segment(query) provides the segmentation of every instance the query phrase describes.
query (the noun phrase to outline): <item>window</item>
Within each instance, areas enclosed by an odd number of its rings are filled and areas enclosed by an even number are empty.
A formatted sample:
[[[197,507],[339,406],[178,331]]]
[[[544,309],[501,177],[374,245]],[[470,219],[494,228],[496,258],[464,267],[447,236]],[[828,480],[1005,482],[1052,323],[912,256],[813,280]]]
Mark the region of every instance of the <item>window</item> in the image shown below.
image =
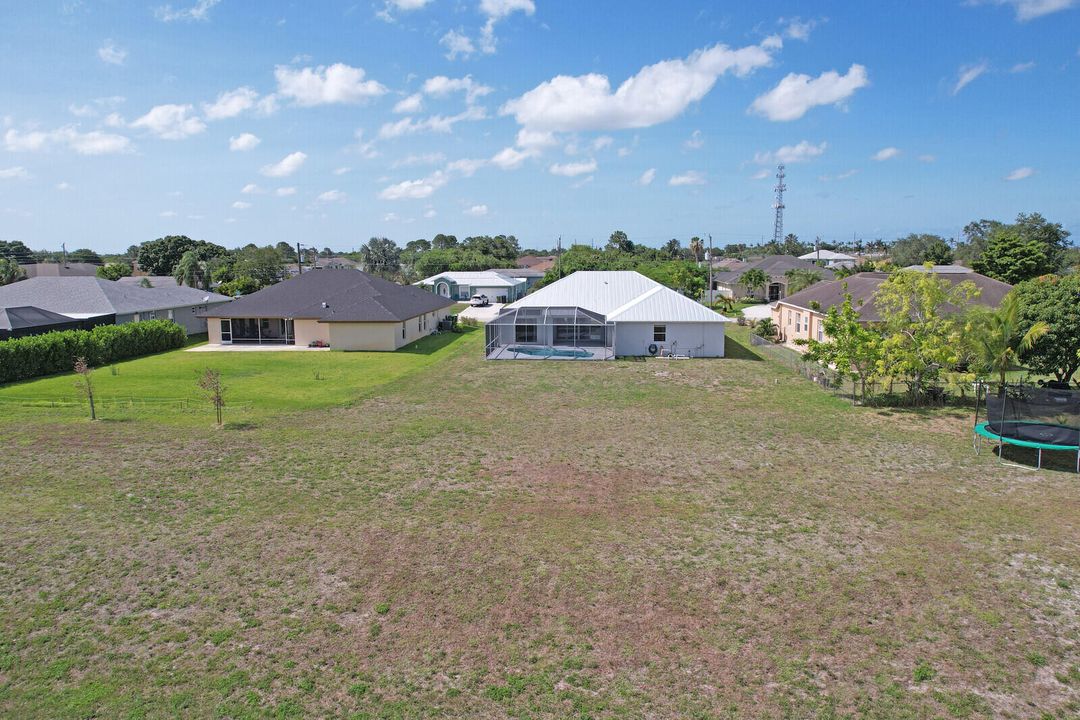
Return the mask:
[[[467,300],[471,297],[470,292],[470,288],[466,287],[460,287],[459,290],[459,299]]]
[[[169,320],[173,320],[174,318],[174,311],[171,309],[167,311],[167,316]]]
[[[817,327],[817,340],[822,343],[824,340],[823,324],[819,320]]]
[[[787,324],[789,327],[792,323],[793,312],[789,310],[787,311],[786,312]]]
[[[654,325],[653,332],[653,342],[666,342],[666,325]]]
[[[537,343],[537,325],[515,325],[515,342],[520,343]]]
[[[424,318],[422,317],[418,317],[417,320],[418,328],[418,332],[422,332],[423,328],[423,322]]]
[[[796,313],[795,326],[795,332],[801,332],[802,326],[802,317],[801,313]]]
[[[406,323],[402,321],[401,328],[401,333],[402,339],[406,339]]]

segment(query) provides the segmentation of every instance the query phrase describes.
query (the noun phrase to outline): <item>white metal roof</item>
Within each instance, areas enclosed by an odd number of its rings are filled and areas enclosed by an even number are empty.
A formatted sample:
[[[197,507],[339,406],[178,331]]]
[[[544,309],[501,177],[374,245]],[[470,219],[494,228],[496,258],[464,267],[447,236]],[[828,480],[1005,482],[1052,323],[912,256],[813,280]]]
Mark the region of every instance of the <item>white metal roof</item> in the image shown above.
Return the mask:
[[[821,249],[801,255],[798,259],[803,260],[808,260],[812,261],[819,260],[833,261],[842,260],[857,260],[854,256],[829,250]]]
[[[419,285],[433,285],[438,279],[447,279],[459,285],[465,285],[489,287],[514,287],[525,283],[525,279],[507,277],[506,275],[491,271],[448,271],[424,279],[414,284]]]
[[[507,306],[511,308],[532,307],[578,307],[605,315],[608,321],[628,322],[729,322],[730,319],[634,271],[578,271]]]

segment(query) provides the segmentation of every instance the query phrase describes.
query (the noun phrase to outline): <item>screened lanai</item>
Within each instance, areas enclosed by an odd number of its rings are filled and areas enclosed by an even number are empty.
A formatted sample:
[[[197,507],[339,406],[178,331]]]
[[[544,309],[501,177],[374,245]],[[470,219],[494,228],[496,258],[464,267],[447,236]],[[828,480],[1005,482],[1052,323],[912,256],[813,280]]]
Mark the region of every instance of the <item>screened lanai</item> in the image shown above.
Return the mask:
[[[603,315],[578,307],[508,307],[485,326],[485,356],[489,359],[610,359],[614,357],[615,337],[615,325],[606,321]]]

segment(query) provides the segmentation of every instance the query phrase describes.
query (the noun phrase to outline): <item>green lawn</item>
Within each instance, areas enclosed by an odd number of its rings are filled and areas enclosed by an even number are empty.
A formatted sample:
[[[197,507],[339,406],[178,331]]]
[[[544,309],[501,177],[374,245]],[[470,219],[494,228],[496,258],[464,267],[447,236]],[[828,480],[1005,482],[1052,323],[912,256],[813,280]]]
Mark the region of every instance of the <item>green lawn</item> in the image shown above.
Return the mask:
[[[224,373],[233,402],[225,430],[214,429],[209,407],[109,408],[92,424],[81,406],[25,404],[69,394],[70,376],[0,388],[5,467],[0,516],[0,716],[24,718],[645,718],[1071,718],[1080,715],[1080,483],[1061,457],[1045,472],[999,466],[992,452],[972,453],[969,414],[952,410],[900,411],[856,408],[758,356],[746,343],[746,329],[733,327],[724,361],[484,362],[479,331],[426,353],[168,354],[97,372],[101,392],[191,397],[195,373],[209,360]]]

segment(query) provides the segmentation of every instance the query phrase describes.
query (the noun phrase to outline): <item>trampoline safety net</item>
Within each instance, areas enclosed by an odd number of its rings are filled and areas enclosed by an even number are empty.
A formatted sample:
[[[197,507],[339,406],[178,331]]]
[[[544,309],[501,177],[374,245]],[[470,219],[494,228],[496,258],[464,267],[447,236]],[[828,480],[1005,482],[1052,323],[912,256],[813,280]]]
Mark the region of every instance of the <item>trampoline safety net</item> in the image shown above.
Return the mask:
[[[987,425],[990,430],[1001,437],[1054,446],[1077,446],[1080,442],[1080,393],[1070,390],[1043,388],[1028,386],[1009,386],[1004,394],[988,393],[986,399]]]

